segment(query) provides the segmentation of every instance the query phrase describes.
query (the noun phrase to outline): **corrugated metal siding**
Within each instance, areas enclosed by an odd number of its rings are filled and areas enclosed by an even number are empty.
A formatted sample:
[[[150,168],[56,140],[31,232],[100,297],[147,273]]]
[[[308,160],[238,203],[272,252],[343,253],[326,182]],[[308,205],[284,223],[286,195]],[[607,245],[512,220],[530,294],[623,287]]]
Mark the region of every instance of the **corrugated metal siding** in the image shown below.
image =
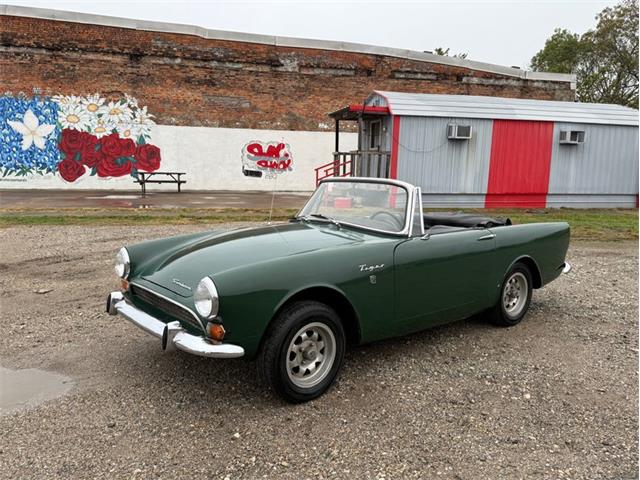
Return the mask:
[[[398,179],[407,181],[422,187],[424,194],[444,193],[449,194],[485,194],[489,169],[489,158],[492,134],[492,122],[487,120],[451,118],[400,117],[400,128],[398,164]],[[471,125],[473,130],[472,140],[448,140],[446,130],[449,123]]]
[[[548,189],[551,155],[551,146],[554,126],[551,122],[494,120],[493,125],[493,135],[491,151],[489,177],[487,185],[486,206],[490,208],[514,206],[544,207],[546,202],[546,194]]]
[[[577,122],[582,123],[616,125],[638,125],[638,110],[618,105],[521,99],[481,96],[424,94],[376,91],[365,101],[369,105],[389,106],[392,115],[412,116],[451,117],[542,121]]]
[[[485,194],[423,194],[423,207],[426,208],[478,208],[484,208],[485,204]]]
[[[553,134],[552,155],[549,189],[549,194],[629,194],[634,195],[638,193],[638,164],[639,146],[638,128],[634,127],[577,124],[573,123],[556,123]],[[563,130],[585,130],[585,140],[582,145],[559,145],[559,132]]]
[[[637,195],[624,195],[610,194],[606,195],[600,194],[548,194],[546,206],[549,208],[566,207],[575,208],[633,208],[637,206]]]

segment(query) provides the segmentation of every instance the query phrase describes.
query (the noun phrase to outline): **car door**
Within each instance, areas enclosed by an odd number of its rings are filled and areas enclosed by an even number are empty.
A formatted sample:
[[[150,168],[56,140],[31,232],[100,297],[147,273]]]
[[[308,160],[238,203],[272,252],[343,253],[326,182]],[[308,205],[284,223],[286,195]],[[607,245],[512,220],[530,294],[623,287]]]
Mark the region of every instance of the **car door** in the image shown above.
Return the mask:
[[[396,324],[401,334],[460,319],[473,314],[491,305],[496,294],[498,286],[493,284],[492,262],[495,251],[495,236],[489,229],[453,228],[444,227],[439,234],[435,228],[433,233],[424,237],[413,237],[401,243],[396,247],[394,255],[394,293]]]

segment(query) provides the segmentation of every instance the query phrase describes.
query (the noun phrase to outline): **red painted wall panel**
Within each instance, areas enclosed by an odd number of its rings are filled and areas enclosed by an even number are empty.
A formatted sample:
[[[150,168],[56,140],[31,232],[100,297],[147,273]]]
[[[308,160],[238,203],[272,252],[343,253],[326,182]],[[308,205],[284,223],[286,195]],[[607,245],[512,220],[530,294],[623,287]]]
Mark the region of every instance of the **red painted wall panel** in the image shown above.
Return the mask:
[[[391,179],[397,179],[398,163],[398,156],[400,132],[400,117],[396,115],[393,116],[392,137],[391,155],[390,162],[390,171],[389,175]]]
[[[525,207],[544,208],[546,204],[546,196],[548,191],[553,135],[553,122],[502,120],[494,120],[493,127],[487,194],[485,200],[485,208],[510,207]]]

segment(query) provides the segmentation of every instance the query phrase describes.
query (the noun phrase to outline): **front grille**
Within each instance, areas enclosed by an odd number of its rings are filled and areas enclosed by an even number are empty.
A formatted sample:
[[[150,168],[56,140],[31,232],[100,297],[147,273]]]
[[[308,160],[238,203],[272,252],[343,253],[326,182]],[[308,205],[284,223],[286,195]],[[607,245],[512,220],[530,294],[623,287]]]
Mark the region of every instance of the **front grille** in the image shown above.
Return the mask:
[[[200,330],[202,329],[202,325],[196,319],[192,313],[187,309],[163,297],[136,285],[131,285],[131,293],[133,297],[141,300],[171,317],[183,321]]]

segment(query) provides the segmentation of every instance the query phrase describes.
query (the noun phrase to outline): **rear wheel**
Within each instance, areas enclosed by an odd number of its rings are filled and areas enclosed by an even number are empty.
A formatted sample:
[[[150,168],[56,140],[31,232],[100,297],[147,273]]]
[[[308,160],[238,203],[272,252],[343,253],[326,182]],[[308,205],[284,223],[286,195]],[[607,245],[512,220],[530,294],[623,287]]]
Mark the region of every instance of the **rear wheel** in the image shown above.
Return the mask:
[[[267,333],[258,357],[258,370],[265,383],[276,391],[282,397],[293,404],[308,401],[318,397],[330,387],[337,375],[343,363],[345,348],[345,333],[339,318],[335,311],[326,305],[315,301],[301,301],[288,306],[277,317]]]
[[[517,324],[523,319],[527,312],[531,301],[532,293],[532,276],[527,266],[522,263],[516,263],[507,274],[503,282],[498,303],[491,312],[491,319],[496,325],[503,326],[512,326]]]

